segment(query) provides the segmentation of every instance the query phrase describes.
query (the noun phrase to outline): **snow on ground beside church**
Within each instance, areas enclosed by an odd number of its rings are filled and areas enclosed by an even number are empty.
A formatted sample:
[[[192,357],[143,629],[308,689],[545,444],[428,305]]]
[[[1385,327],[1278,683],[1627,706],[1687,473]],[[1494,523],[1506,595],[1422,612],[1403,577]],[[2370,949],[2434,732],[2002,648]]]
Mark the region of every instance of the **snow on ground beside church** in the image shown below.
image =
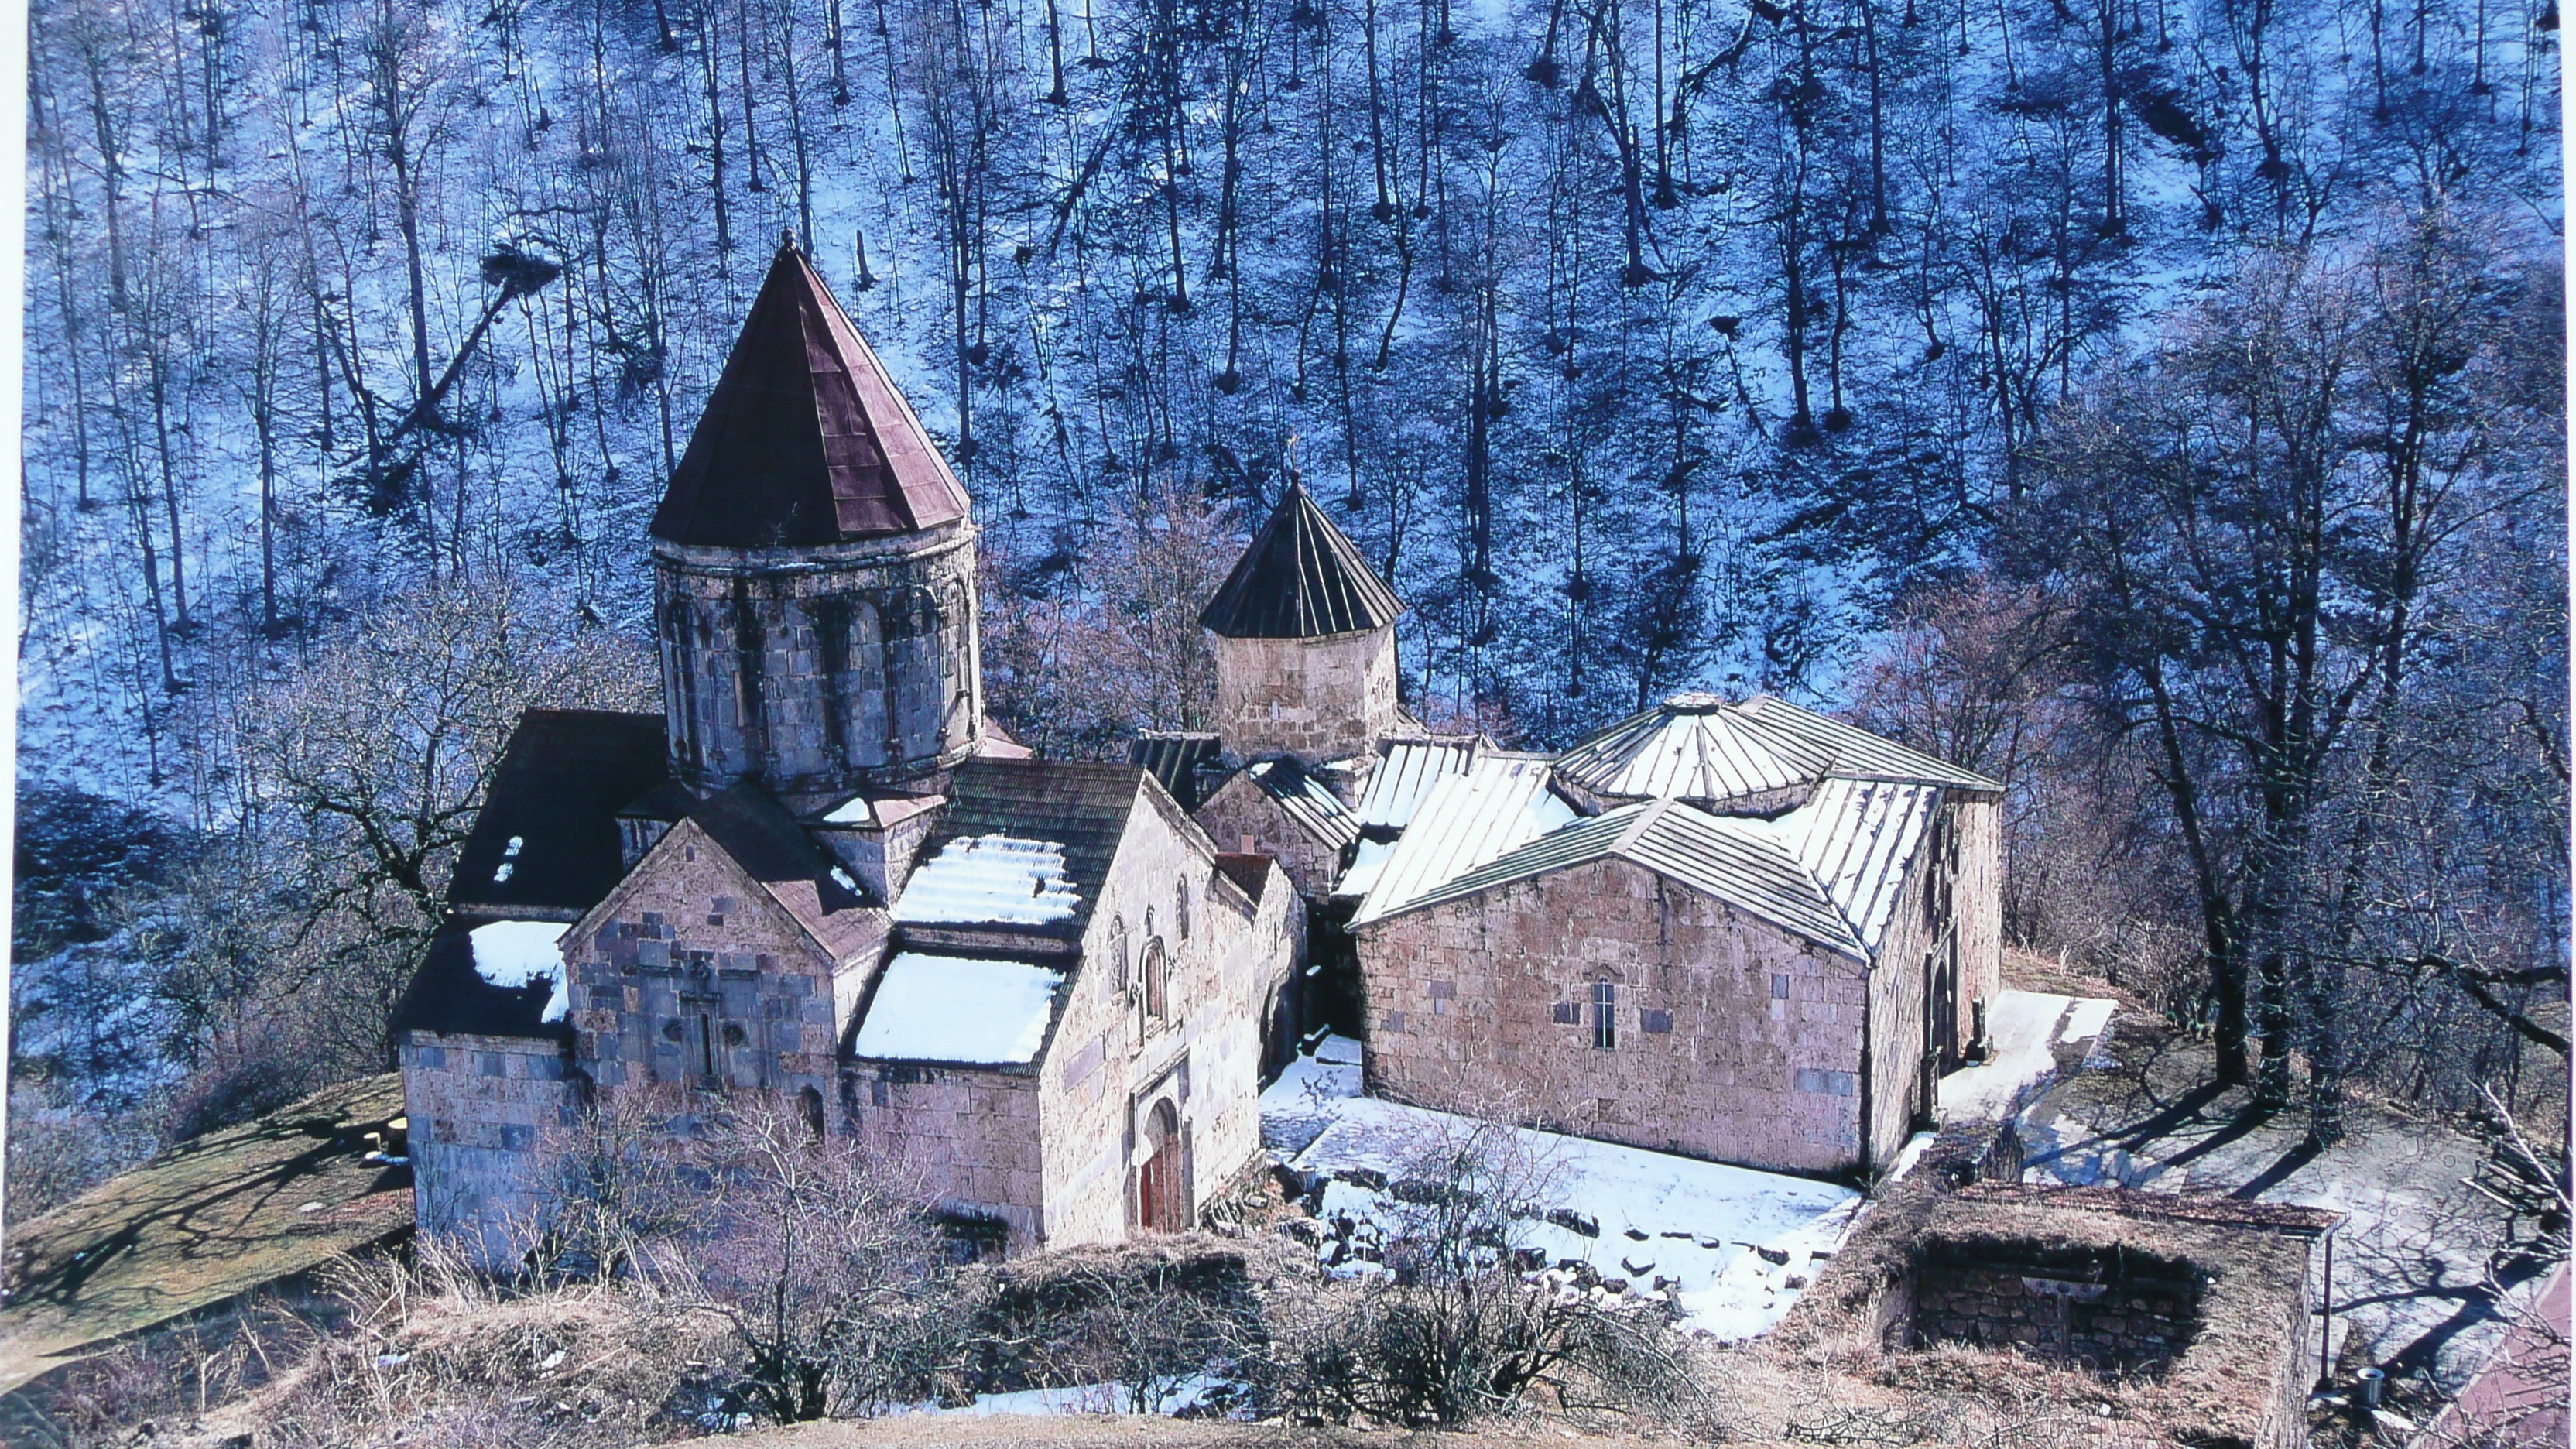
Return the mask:
[[[552,990],[540,1020],[550,1023],[563,1021],[568,1010],[568,976],[558,944],[567,927],[562,922],[501,920],[473,928],[470,934],[475,970],[489,984],[507,989],[524,989],[535,976],[551,977]]]
[[[2018,1112],[2058,1077],[2058,1049],[2099,1039],[2117,1006],[2112,1000],[2007,989],[2000,993],[1989,1011],[1988,1030],[1995,1046],[1987,1061],[1946,1074],[1938,1083],[1938,1116],[1944,1124],[1999,1120]]]
[[[885,969],[852,1050],[857,1058],[968,1063],[987,1065],[1031,1062],[1042,1046],[1062,972],[1022,962],[902,952]]]
[[[1066,874],[1063,844],[997,833],[951,840],[927,865],[913,872],[891,914],[898,923],[990,923],[1039,926],[1073,919],[1080,897]]]
[[[1550,1189],[1552,1220],[1525,1220],[1523,1244],[1543,1251],[1551,1267],[1577,1261],[1638,1293],[1667,1291],[1682,1310],[1685,1325],[1729,1340],[1757,1335],[1775,1324],[1847,1234],[1864,1200],[1836,1185],[1523,1128],[1515,1138]],[[1374,1240],[1401,1208],[1385,1192],[1416,1152],[1475,1127],[1468,1119],[1361,1096],[1357,1043],[1329,1036],[1314,1054],[1299,1057],[1262,1096],[1264,1141],[1306,1180],[1325,1179],[1319,1217],[1327,1233],[1318,1252],[1343,1272],[1376,1272]]]

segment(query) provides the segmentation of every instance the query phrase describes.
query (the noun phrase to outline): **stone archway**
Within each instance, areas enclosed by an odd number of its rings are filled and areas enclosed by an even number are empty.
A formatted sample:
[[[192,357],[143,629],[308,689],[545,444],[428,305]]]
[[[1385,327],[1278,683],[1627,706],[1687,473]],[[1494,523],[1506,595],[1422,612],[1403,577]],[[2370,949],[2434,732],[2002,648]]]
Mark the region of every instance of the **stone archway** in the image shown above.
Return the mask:
[[[1183,1170],[1184,1136],[1177,1114],[1169,1099],[1156,1104],[1147,1117],[1145,1128],[1146,1159],[1137,1172],[1137,1218],[1140,1229],[1159,1232],[1185,1232],[1190,1214]]]

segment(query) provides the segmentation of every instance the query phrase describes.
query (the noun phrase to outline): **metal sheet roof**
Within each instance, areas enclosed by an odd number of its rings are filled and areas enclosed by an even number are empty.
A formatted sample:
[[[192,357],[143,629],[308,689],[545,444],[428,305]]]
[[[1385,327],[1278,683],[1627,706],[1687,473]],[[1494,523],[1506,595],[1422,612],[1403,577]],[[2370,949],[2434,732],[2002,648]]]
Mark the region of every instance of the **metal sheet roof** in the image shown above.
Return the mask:
[[[1941,794],[1937,787],[1901,782],[1836,779],[1822,783],[1805,804],[1769,824],[1801,864],[1818,881],[1866,948],[1876,953],[1901,895],[1909,868],[1924,839]]]
[[[1331,789],[1289,757],[1257,762],[1247,767],[1247,772],[1259,787],[1282,807],[1283,811],[1315,837],[1340,848],[1358,839],[1357,818]]]
[[[1200,617],[1204,627],[1229,638],[1308,638],[1377,628],[1393,623],[1405,607],[1363,559],[1355,545],[1329,520],[1293,476],[1279,503]]]
[[[1596,794],[1619,799],[1679,799],[1712,804],[1813,783],[1834,762],[1831,750],[1765,719],[1749,709],[1707,694],[1680,694],[1591,736],[1559,758],[1556,769],[1564,779]]]
[[[1902,781],[1998,794],[2005,788],[2003,782],[1949,763],[1930,755],[1768,695],[1756,695],[1740,708],[1831,753],[1830,773],[1851,778]]]
[[[1195,810],[1204,799],[1196,775],[1201,766],[1216,763],[1221,754],[1221,742],[1215,733],[1164,731],[1145,731],[1129,745],[1129,762],[1154,775],[1185,810]]]
[[[1501,886],[1612,857],[1625,859],[1841,953],[1867,960],[1869,953],[1817,879],[1797,859],[1777,832],[1765,822],[1717,816],[1671,800],[1628,804],[1549,833],[1372,916],[1365,911],[1352,924],[1459,899]]]
[[[1550,765],[1543,757],[1488,753],[1474,760],[1466,774],[1441,776],[1433,783],[1354,916],[1353,926],[1370,921],[1545,834],[1569,825],[1577,819],[1575,811],[1549,789]]]
[[[1443,777],[1466,774],[1474,755],[1476,738],[1392,740],[1368,782],[1357,811],[1359,828],[1365,833],[1400,832],[1409,824],[1433,785]]]

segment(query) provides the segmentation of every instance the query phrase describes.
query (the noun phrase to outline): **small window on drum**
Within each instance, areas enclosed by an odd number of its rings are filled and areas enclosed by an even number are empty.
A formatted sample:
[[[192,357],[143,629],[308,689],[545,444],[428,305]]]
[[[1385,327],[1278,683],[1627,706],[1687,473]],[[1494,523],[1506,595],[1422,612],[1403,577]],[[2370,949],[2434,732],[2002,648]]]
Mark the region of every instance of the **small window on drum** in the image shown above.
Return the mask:
[[[1616,983],[1603,981],[1592,984],[1592,1047],[1601,1050],[1615,1050],[1617,1043],[1616,1006]]]

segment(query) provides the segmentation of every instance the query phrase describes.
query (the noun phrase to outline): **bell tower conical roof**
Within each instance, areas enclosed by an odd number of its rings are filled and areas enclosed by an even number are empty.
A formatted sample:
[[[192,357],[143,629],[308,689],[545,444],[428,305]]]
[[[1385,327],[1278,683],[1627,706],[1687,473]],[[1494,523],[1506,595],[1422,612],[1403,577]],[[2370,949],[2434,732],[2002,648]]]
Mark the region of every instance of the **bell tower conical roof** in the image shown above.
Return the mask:
[[[1204,627],[1227,638],[1310,638],[1380,628],[1397,620],[1405,606],[1362,557],[1356,545],[1333,524],[1293,475],[1280,501],[1200,618]]]
[[[681,545],[736,548],[817,546],[910,532],[965,518],[971,507],[967,494],[879,361],[801,252],[790,241],[782,243],[650,526],[652,537]]]

